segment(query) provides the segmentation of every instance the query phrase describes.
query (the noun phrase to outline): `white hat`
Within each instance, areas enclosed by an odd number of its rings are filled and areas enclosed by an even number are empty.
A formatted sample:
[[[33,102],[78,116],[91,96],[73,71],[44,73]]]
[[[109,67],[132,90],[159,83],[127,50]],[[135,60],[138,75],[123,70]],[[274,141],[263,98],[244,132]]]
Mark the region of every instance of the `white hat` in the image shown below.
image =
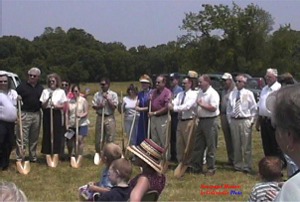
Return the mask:
[[[225,72],[222,77],[222,79],[227,80],[227,79],[231,79],[232,81],[232,75],[229,73]]]

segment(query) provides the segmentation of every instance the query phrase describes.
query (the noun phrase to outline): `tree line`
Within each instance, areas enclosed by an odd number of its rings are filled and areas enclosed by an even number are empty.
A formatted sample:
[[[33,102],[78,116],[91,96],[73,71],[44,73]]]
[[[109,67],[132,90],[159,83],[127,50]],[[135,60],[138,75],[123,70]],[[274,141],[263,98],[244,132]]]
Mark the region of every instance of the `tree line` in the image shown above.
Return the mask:
[[[199,13],[187,12],[179,28],[187,32],[175,41],[149,48],[143,45],[128,48],[120,42],[105,43],[97,40],[83,29],[73,28],[65,31],[60,27],[46,27],[41,35],[36,37],[32,41],[16,36],[4,36],[0,38],[0,69],[16,72],[22,79],[26,79],[26,70],[33,66],[39,67],[44,75],[53,72],[60,74],[62,78],[74,82],[94,82],[105,76],[114,81],[124,81],[137,80],[143,73],[154,74],[177,72],[186,73],[190,68],[201,73],[228,72],[242,72],[254,75],[263,75],[266,69],[270,67],[278,68],[279,73],[289,72],[296,76],[300,69],[300,32],[292,29],[289,24],[283,25],[277,30],[273,31],[274,20],[270,14],[256,5],[252,4],[242,8],[233,2],[231,6],[221,4],[217,5],[203,4]]]

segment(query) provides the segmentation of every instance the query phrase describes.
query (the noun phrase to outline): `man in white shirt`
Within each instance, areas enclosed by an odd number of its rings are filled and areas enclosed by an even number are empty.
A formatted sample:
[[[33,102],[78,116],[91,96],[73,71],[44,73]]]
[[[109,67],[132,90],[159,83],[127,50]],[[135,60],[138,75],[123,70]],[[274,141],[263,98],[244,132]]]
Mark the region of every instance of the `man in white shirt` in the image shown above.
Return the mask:
[[[215,166],[216,142],[218,127],[217,118],[220,113],[219,106],[220,102],[220,98],[218,93],[211,85],[211,81],[209,75],[203,75],[199,77],[198,82],[200,89],[197,98],[197,115],[199,119],[199,123],[196,130],[195,136],[195,147],[193,152],[192,165],[194,172],[198,173],[202,172],[203,161],[203,157],[205,149],[207,148],[206,158],[207,162],[207,167],[208,171],[206,174],[207,176],[211,176],[215,174],[216,167]]]
[[[253,93],[249,90],[244,88],[248,79],[243,75],[238,75],[236,78],[236,88],[229,95],[228,101],[227,110],[226,110],[231,131],[232,139],[234,154],[234,170],[247,173],[251,172],[252,168],[252,127],[254,123],[257,107],[255,99]]]
[[[257,131],[261,130],[261,135],[263,148],[265,156],[276,156],[280,157],[283,161],[285,161],[283,157],[282,153],[276,141],[275,136],[275,128],[272,126],[271,121],[271,116],[272,112],[266,107],[266,101],[269,94],[278,90],[281,88],[281,85],[277,80],[278,73],[276,69],[268,68],[270,69],[267,69],[265,77],[267,85],[263,88],[261,92],[260,97],[258,104],[258,114],[259,116],[256,123],[256,127]]]
[[[178,162],[182,162],[185,149],[188,148],[186,155],[185,164],[189,164],[191,157],[191,153],[193,150],[193,146],[194,138],[193,131],[195,122],[194,119],[196,115],[195,111],[196,103],[197,93],[191,89],[192,85],[192,81],[190,77],[186,77],[182,83],[184,86],[184,91],[179,93],[173,101],[169,105],[169,109],[175,111],[173,112],[178,112],[178,122],[176,134],[176,148],[177,158]],[[191,133],[190,143],[188,146],[188,137]]]

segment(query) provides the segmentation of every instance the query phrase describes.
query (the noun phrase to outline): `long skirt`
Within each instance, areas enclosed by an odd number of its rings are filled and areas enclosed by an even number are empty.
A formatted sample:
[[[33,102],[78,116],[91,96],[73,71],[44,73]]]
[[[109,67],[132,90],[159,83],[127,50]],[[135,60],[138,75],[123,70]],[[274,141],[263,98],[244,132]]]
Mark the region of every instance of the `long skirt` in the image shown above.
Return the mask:
[[[63,134],[62,114],[61,110],[55,109],[53,109],[53,150],[51,153],[51,125],[50,114],[50,110],[50,108],[43,109],[43,130],[42,147],[42,151],[40,151],[44,154],[60,154],[61,152],[61,142]]]

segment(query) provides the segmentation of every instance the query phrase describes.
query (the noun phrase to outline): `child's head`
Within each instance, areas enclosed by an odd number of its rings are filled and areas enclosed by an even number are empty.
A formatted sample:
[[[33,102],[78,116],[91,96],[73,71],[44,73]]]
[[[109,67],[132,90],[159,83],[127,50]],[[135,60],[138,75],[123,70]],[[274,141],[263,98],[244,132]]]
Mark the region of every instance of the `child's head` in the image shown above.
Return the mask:
[[[111,164],[109,170],[109,178],[112,184],[115,185],[119,183],[117,182],[128,182],[131,176],[132,172],[132,166],[130,161],[123,158],[119,158],[121,159],[114,160]]]
[[[101,157],[105,163],[108,168],[114,160],[119,159],[122,157],[122,152],[120,146],[116,144],[112,143],[107,143],[104,147],[102,152],[102,156]]]
[[[276,181],[281,179],[282,175],[281,170],[282,170],[282,166],[280,158],[273,156],[266,156],[260,160],[258,165],[259,169],[259,174],[260,174],[262,179],[268,181]]]

